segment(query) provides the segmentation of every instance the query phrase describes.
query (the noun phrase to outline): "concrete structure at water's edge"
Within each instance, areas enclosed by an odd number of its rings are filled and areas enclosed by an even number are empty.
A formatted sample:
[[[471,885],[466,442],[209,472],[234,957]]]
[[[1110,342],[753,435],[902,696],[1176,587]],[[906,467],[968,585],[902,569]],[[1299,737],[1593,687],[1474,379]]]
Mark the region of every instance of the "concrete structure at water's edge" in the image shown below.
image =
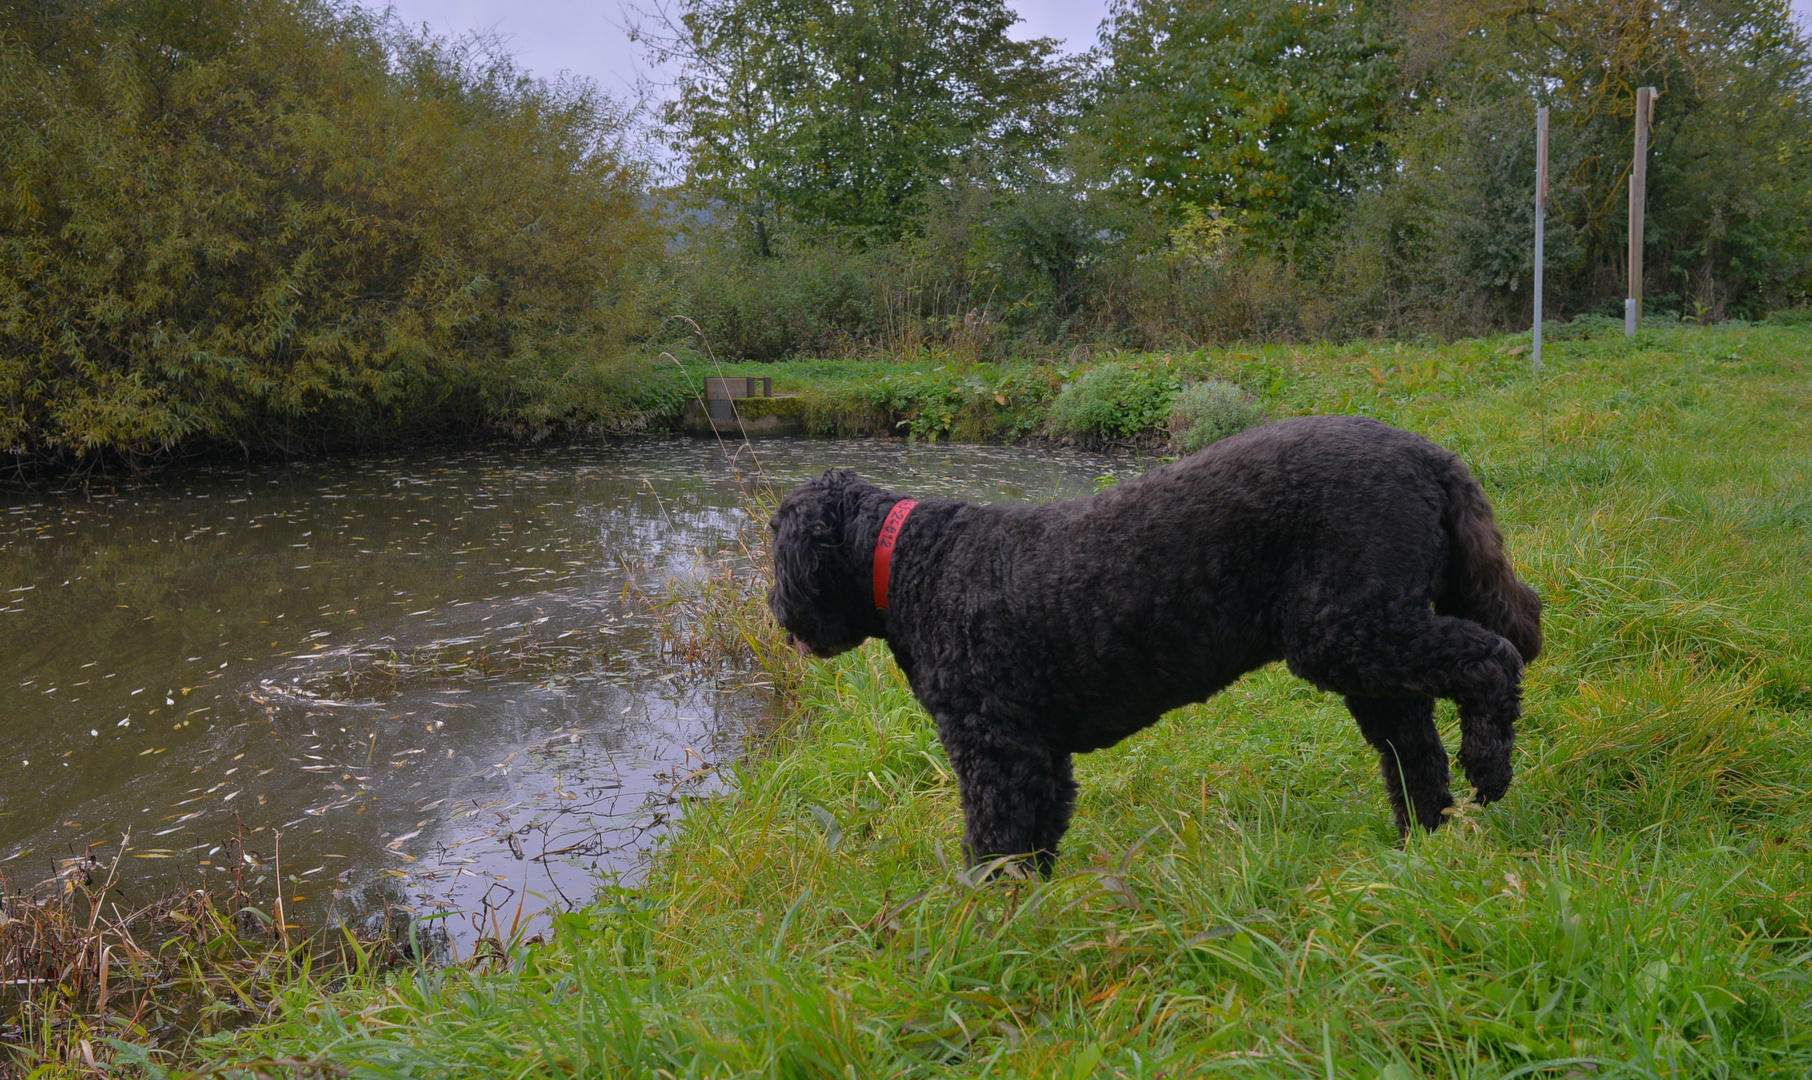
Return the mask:
[[[803,400],[795,396],[772,396],[772,379],[768,377],[713,377],[705,379],[704,399],[695,397],[687,402],[681,421],[682,430],[693,435],[764,436],[797,435],[805,431]]]

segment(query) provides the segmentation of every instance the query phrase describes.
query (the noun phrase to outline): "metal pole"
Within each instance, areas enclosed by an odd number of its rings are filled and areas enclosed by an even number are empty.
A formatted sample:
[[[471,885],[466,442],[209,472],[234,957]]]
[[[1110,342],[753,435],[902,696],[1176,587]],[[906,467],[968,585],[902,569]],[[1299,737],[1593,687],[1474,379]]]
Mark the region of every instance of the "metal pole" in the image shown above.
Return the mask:
[[[1548,152],[1549,108],[1544,105],[1537,110],[1536,190],[1535,211],[1533,308],[1533,371],[1540,372],[1542,368],[1543,297],[1544,289],[1544,247],[1545,213],[1548,195]]]
[[[1643,230],[1646,205],[1646,180],[1649,126],[1652,122],[1656,90],[1653,86],[1637,88],[1635,110],[1635,145],[1629,192],[1629,218],[1628,295],[1625,306],[1625,335],[1634,335],[1639,327],[1641,309],[1642,279]]]

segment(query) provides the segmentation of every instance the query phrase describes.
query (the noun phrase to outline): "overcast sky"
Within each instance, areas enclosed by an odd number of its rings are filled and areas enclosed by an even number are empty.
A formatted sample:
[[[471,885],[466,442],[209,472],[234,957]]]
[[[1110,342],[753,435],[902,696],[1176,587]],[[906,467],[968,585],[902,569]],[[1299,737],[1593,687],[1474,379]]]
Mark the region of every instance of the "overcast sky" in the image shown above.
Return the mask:
[[[622,27],[624,20],[617,0],[392,0],[391,6],[407,24],[426,24],[441,34],[455,36],[474,30],[495,32],[504,38],[519,64],[538,75],[552,76],[564,70],[590,77],[606,90],[622,97],[634,88],[640,75],[659,75],[646,69],[640,46],[629,41]],[[1023,17],[1012,33],[1019,38],[1047,36],[1063,40],[1070,52],[1092,47],[1107,0],[1008,0],[1009,6]],[[382,9],[384,0],[360,0],[369,7]]]
[[[390,4],[404,21],[414,25],[425,23],[439,33],[455,36],[474,30],[493,32],[502,36],[520,65],[539,75],[552,76],[564,70],[587,76],[615,95],[626,96],[643,76],[661,74],[646,70],[639,46],[628,40],[617,0],[395,0]],[[1067,51],[1079,51],[1094,45],[1097,28],[1105,13],[1106,0],[1007,0],[1010,7],[1023,17],[1013,33],[1020,38],[1047,36],[1063,41]],[[1792,0],[1804,25],[1812,28],[1812,0]],[[361,0],[375,9],[384,6],[383,0]]]

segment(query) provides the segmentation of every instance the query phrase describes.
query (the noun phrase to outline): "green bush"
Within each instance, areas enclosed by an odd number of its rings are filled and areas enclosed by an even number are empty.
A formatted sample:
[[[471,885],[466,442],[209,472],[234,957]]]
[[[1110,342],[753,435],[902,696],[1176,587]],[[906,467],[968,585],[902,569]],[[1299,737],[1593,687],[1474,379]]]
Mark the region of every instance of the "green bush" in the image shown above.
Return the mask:
[[[321,0],[104,0],[59,4],[0,0],[0,227],[0,452],[31,462],[109,454],[147,462],[187,443],[295,449],[537,421],[536,412],[605,421],[612,403],[536,402],[588,381],[591,362],[641,330],[631,267],[646,258],[655,227],[644,205],[644,175],[619,149],[627,128],[620,108],[589,85],[531,79],[481,42],[422,38],[360,8]]]
[[[951,439],[1010,442],[1036,430],[1043,421],[1046,403],[1054,396],[1061,376],[1046,367],[1004,367],[982,362],[960,370],[942,364],[928,371],[906,369],[870,376],[851,386],[837,388],[815,387],[808,391],[808,425],[816,434],[903,434],[912,442]]]
[[[803,356],[847,357],[881,336],[885,320],[879,317],[876,258],[833,244],[766,258],[734,249],[717,236],[702,232],[689,237],[689,247],[667,258],[660,270],[666,293],[657,304],[666,320],[660,337],[668,343],[684,342],[725,361],[771,361]]]
[[[1172,401],[1182,389],[1181,377],[1168,366],[1140,367],[1117,363],[1104,363],[1085,372],[1066,386],[1051,407],[1049,427],[1053,434],[1114,439],[1133,438],[1160,428],[1169,414]]]
[[[1263,407],[1236,384],[1224,380],[1210,379],[1185,386],[1175,397],[1168,423],[1174,447],[1182,453],[1191,453],[1221,439],[1264,422],[1267,418]]]

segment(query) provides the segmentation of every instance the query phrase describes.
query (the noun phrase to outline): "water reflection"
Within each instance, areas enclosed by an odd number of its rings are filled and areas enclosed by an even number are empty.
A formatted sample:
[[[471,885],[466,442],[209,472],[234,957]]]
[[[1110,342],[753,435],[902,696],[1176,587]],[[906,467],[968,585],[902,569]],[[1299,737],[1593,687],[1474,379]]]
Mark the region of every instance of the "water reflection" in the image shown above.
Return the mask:
[[[1017,502],[1083,494],[1108,464],[1084,454],[775,439],[733,462],[716,444],[656,437],[608,447],[414,454],[352,463],[203,470],[75,492],[0,496],[0,869],[16,882],[48,876],[54,863],[131,832],[138,871],[218,872],[230,838],[243,831],[254,870],[282,883],[290,904],[351,914],[386,905],[424,913],[515,905],[527,912],[589,899],[600,871],[624,870],[669,821],[680,793],[708,791],[771,706],[759,687],[686,680],[659,663],[657,636],[624,595],[631,577],[686,576],[735,548],[746,483],[763,478],[781,490],[834,464],[905,491]]]

